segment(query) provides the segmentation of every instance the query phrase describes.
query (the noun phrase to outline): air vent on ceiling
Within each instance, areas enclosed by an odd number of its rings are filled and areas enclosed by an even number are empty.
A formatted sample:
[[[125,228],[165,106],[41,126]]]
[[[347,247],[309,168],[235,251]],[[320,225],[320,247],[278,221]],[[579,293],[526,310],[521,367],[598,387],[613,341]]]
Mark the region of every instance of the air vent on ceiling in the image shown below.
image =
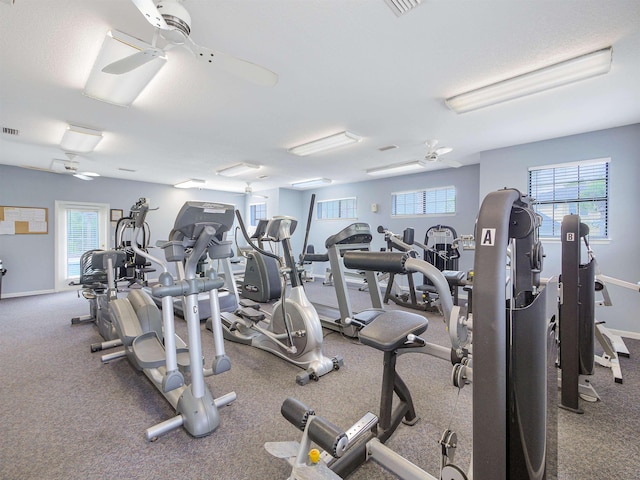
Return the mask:
[[[384,147],[379,147],[378,150],[382,152],[399,148],[397,145],[395,145],[391,144],[393,145],[382,146]]]
[[[423,0],[384,0],[387,4],[396,15],[396,16],[400,16],[406,13],[412,9],[420,5]]]
[[[117,169],[121,171],[134,173],[137,171],[133,169],[123,168],[119,168]]]
[[[3,130],[3,134],[13,135],[17,136],[19,135],[19,131],[20,130],[7,127],[3,127],[2,132]]]

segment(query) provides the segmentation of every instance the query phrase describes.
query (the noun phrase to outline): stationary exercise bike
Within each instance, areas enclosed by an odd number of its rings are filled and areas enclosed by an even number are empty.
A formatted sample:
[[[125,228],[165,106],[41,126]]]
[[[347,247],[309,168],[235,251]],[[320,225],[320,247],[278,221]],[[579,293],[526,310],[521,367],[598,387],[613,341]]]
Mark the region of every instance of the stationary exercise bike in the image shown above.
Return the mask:
[[[211,269],[205,277],[196,277],[197,263],[209,253],[214,258],[219,248],[231,249],[229,244],[218,244],[215,240],[216,235],[229,229],[233,222],[233,206],[215,203],[187,202],[178,213],[174,226],[174,240],[162,245],[167,260],[161,260],[138,248],[137,241],[149,208],[147,200],[142,198],[132,209],[134,237],[131,247],[137,254],[159,265],[163,270],[158,283],[152,290],[153,296],[162,298],[162,316],[149,294],[142,290],[132,290],[126,298],[110,300],[109,309],[112,323],[124,348],[120,351],[102,356],[103,363],[125,356],[135,369],[142,371],[176,410],[176,416],[147,429],[145,438],[149,441],[182,425],[194,438],[209,435],[219,426],[218,408],[234,401],[236,397],[234,392],[215,399],[203,380],[205,376],[221,373],[230,369],[230,363],[224,352],[220,321],[217,291],[224,283]],[[211,369],[204,369],[197,296],[202,292],[209,292],[211,302],[216,356]],[[173,297],[180,295],[185,299],[189,346],[175,333],[174,322]],[[176,282],[168,270],[168,262],[184,262],[185,278]],[[185,383],[185,376],[190,372],[191,384]]]
[[[322,354],[322,327],[316,310],[307,298],[296,268],[296,263],[289,240],[298,222],[294,218],[286,216],[277,216],[268,221],[262,241],[280,242],[282,246],[285,266],[280,269],[283,280],[281,299],[274,305],[270,320],[265,327],[260,324],[268,321],[264,313],[259,310],[259,305],[241,307],[234,313],[222,313],[221,317],[225,339],[255,347],[272,353],[306,370],[296,376],[296,382],[304,386],[311,379],[318,381],[319,377],[339,368],[344,364],[341,357],[328,358]],[[247,232],[240,213],[236,211],[238,222],[246,241],[261,254],[282,261],[277,255],[262,249],[252,242]],[[291,284],[289,295],[285,297],[287,274]]]

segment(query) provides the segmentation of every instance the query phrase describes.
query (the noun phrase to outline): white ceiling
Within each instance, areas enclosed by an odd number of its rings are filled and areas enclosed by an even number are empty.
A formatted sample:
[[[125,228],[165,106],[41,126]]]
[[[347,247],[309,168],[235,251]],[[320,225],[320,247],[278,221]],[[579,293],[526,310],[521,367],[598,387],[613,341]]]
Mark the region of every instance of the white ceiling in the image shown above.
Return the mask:
[[[207,180],[207,188],[241,192],[249,180],[255,192],[315,177],[328,177],[338,184],[371,179],[365,169],[422,158],[428,138],[455,149],[446,157],[464,164],[478,163],[480,151],[640,122],[640,4],[637,0],[495,1],[430,0],[398,18],[383,0],[184,0],[193,20],[190,38],[201,45],[263,65],[280,74],[276,87],[259,87],[196,60],[183,48],[168,51],[168,62],[130,108],[118,107],[83,96],[82,89],[107,31],[114,28],[149,42],[154,30],[130,0],[14,0],[1,0],[0,5],[0,125],[21,131],[18,137],[0,133],[0,164],[49,168],[54,158],[66,158],[58,145],[68,122],[104,131],[104,138],[95,151],[80,158],[80,170],[92,170],[108,177],[172,184],[192,178]],[[459,115],[444,106],[444,97],[611,45],[614,53],[610,74],[525,98]],[[347,129],[365,138],[358,145],[308,157],[297,157],[286,152],[294,145]],[[241,162],[259,163],[264,166],[257,174],[233,180],[215,175],[215,170]],[[395,143],[399,148],[382,153],[377,148]],[[118,168],[136,169],[135,174]]]

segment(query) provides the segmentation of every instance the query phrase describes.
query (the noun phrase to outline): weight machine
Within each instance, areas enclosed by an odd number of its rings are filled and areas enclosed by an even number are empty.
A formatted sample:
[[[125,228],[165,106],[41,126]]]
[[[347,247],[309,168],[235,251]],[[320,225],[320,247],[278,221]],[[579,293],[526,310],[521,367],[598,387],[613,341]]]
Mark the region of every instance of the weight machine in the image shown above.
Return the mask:
[[[336,480],[347,476],[362,463],[372,458],[403,480],[551,480],[557,478],[557,409],[555,318],[546,319],[546,288],[540,285],[543,252],[537,234],[540,220],[531,207],[531,200],[513,188],[487,194],[477,219],[474,289],[475,293],[473,319],[467,318],[466,325],[474,328],[473,364],[456,364],[453,373],[454,385],[460,388],[475,379],[473,390],[473,458],[468,474],[452,462],[457,440],[455,433],[445,429],[440,444],[443,455],[439,477],[432,476],[384,445],[387,436],[376,435],[378,422],[382,423],[387,410],[382,400],[380,418],[370,412],[348,430],[342,430],[293,399],[286,399],[281,410],[284,417],[304,432],[301,442],[269,442],[264,447],[274,456],[287,459],[292,467],[290,479],[323,479]],[[413,323],[410,316],[400,321],[384,323],[384,317],[380,317],[360,330],[360,340],[386,353],[382,399],[388,398],[391,385],[388,378],[395,373],[395,361],[389,363],[388,356],[423,342],[419,335],[426,330],[426,324]],[[311,448],[313,443],[324,449],[324,454]],[[511,262],[507,264],[507,248],[511,249]],[[409,412],[404,420],[411,421],[413,416]]]
[[[567,215],[562,219],[561,230],[562,254],[562,269],[559,288],[560,348],[559,362],[562,373],[560,384],[561,392],[561,407],[577,413],[584,413],[579,404],[579,398],[593,402],[601,399],[589,381],[588,376],[593,375],[595,363],[611,369],[615,383],[624,383],[620,366],[619,356],[629,356],[629,352],[621,337],[615,335],[595,318],[595,305],[609,306],[613,305],[607,289],[607,284],[616,285],[640,292],[639,285],[603,275],[600,270],[593,251],[588,241],[589,227],[582,222],[579,215]],[[603,350],[603,355],[595,355],[595,339],[599,342]],[[582,243],[586,249],[588,262],[581,264]],[[596,301],[595,296],[596,292],[601,292],[602,300]]]

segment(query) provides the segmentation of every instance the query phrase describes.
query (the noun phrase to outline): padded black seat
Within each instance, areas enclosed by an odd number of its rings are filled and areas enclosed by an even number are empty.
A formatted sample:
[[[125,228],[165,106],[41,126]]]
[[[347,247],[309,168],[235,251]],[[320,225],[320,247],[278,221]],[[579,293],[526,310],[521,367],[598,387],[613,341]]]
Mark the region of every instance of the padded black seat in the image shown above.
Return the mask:
[[[311,253],[306,253],[303,257],[303,262],[307,263],[308,262],[328,262],[329,258],[328,253],[321,254]]]
[[[364,344],[385,352],[395,350],[404,344],[409,334],[419,335],[426,331],[428,324],[428,320],[424,317],[420,315],[403,311],[386,311],[379,315],[370,323],[360,330],[359,335],[360,341]]]

